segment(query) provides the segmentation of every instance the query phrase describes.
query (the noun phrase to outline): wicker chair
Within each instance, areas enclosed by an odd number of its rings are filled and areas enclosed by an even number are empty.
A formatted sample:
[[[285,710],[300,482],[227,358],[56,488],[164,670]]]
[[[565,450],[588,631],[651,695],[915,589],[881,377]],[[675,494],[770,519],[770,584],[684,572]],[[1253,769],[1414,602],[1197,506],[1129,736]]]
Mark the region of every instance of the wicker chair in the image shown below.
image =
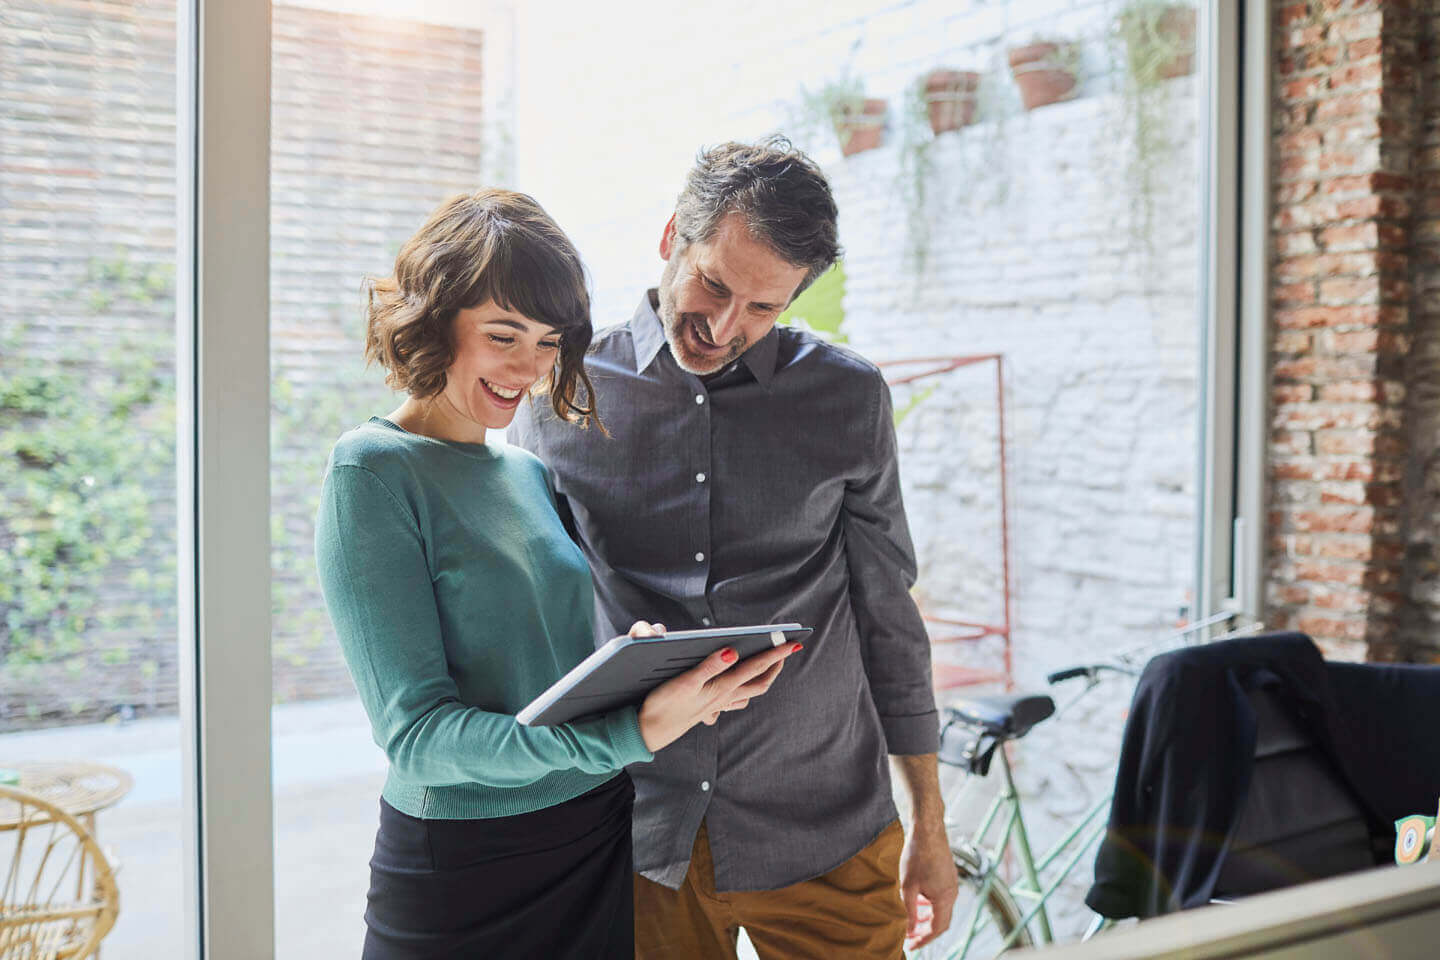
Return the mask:
[[[0,960],[78,960],[96,955],[101,940],[115,924],[118,913],[118,892],[111,863],[87,829],[77,819],[41,797],[18,788],[0,785],[0,809],[7,827],[0,834],[0,946]]]

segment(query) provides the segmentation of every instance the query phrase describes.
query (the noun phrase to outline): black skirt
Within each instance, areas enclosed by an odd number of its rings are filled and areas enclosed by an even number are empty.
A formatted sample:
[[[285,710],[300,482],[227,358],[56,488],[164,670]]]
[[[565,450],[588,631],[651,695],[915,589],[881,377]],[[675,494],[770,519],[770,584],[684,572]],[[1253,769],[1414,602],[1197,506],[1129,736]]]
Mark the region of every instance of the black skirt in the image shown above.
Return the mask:
[[[631,823],[634,789],[623,770],[616,778],[574,799],[532,813],[492,819],[422,820],[400,813],[382,799],[368,898],[363,960],[435,960],[457,958],[556,958],[632,960],[633,954],[633,897]]]

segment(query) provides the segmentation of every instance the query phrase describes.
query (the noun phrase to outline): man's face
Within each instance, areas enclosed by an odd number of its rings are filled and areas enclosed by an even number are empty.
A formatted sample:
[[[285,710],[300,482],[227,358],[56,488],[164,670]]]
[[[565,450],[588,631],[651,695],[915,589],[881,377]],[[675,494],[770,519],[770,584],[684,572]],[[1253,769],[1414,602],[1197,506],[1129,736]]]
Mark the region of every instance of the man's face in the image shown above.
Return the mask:
[[[673,217],[668,223],[660,245],[661,256],[667,261],[660,283],[658,313],[674,357],[682,368],[699,376],[718,372],[769,332],[808,271],[787,262],[766,245],[751,236],[740,214],[727,214],[710,240],[686,245],[676,237]]]

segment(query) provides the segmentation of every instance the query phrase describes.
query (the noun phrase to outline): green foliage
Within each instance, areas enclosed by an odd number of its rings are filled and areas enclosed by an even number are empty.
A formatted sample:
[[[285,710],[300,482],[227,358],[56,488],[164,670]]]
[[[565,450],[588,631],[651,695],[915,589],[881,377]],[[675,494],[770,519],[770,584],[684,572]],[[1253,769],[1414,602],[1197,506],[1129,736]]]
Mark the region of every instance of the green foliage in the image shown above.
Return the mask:
[[[140,602],[119,603],[101,590],[113,571],[148,554],[157,535],[151,491],[173,482],[174,384],[162,337],[131,334],[112,347],[95,351],[74,345],[51,357],[23,350],[17,330],[0,343],[0,525],[0,655],[6,665],[64,660],[71,670],[83,668],[84,633],[96,624],[145,631],[164,618],[174,595],[174,563],[138,580],[131,574]],[[80,294],[86,303],[154,302],[170,294],[156,274],[138,274],[109,268],[91,273],[96,282]]]
[[[329,622],[321,598],[313,551],[313,528],[328,454],[338,436],[373,414],[385,414],[397,404],[397,398],[383,386],[378,376],[364,376],[341,387],[329,380],[321,384],[299,384],[280,372],[271,379],[271,475],[272,497],[271,534],[272,589],[271,596],[275,659],[296,668],[309,663],[309,652],[325,644]]]
[[[1171,88],[1166,71],[1178,59],[1194,53],[1193,25],[1187,36],[1175,18],[1186,6],[1165,0],[1128,0],[1114,21],[1111,43],[1112,57],[1121,68],[1123,123],[1128,129],[1130,147],[1127,173],[1132,203],[1132,225],[1137,238],[1148,252],[1153,248],[1155,218],[1155,197],[1168,173],[1167,154],[1170,148]]]
[[[930,242],[929,185],[934,173],[935,164],[932,154],[934,139],[930,126],[925,86],[926,78],[922,75],[907,89],[902,101],[899,124],[900,133],[899,170],[896,186],[905,206],[907,231],[906,259],[917,285],[927,265]]]
[[[792,104],[791,113],[787,127],[791,137],[803,142],[827,136],[841,137],[841,124],[864,111],[865,87],[862,78],[853,71],[852,63],[860,45],[858,38],[851,48],[847,62],[838,75],[815,88],[800,86],[796,104]]]
[[[838,262],[820,276],[780,315],[778,322],[785,324],[795,324],[815,332],[832,342],[845,343],[849,340],[843,330],[844,318],[843,300],[845,287],[845,275],[843,262]]]
[[[92,258],[87,265],[84,298],[90,312],[97,315],[106,313],[117,307],[145,309],[169,301],[173,295],[174,270],[172,264],[166,263],[139,265],[133,263],[124,248],[119,248],[110,260]]]
[[[821,119],[833,126],[860,112],[865,98],[865,91],[863,80],[847,71],[836,78],[826,82],[813,91],[803,87],[801,99],[803,108],[811,115]]]
[[[895,408],[893,414],[893,422],[897,428],[909,415],[929,398],[936,391],[936,386],[932,384],[922,388],[913,390],[905,403]]]
[[[166,492],[174,489],[175,415],[172,267],[132,263],[123,247],[113,257],[92,259],[69,297],[74,311],[95,318],[80,325],[97,332],[67,341],[29,319],[0,323],[0,662],[17,682],[55,666],[78,680],[65,708],[79,714],[94,708],[81,679],[91,670],[129,668],[145,683],[154,683],[161,669],[153,642],[173,643],[177,570],[171,501]],[[272,385],[272,596],[277,662],[301,666],[327,639],[328,622],[320,598],[312,551],[313,522],[328,452],[339,434],[370,415],[393,408],[394,398],[376,376],[327,375],[317,382],[298,382],[278,371]],[[40,706],[26,704],[25,716],[38,722]],[[59,351],[46,345],[58,341],[67,345]]]

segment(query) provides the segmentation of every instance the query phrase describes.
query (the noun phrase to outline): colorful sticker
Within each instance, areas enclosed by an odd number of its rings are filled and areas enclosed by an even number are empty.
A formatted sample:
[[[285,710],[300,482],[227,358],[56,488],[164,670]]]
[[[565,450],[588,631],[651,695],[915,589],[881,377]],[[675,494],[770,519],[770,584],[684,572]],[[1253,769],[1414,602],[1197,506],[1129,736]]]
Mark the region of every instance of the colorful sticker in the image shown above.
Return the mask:
[[[1426,848],[1427,833],[1434,824],[1435,818],[1419,815],[1414,815],[1396,821],[1397,838],[1394,857],[1397,864],[1409,864],[1419,861]]]

